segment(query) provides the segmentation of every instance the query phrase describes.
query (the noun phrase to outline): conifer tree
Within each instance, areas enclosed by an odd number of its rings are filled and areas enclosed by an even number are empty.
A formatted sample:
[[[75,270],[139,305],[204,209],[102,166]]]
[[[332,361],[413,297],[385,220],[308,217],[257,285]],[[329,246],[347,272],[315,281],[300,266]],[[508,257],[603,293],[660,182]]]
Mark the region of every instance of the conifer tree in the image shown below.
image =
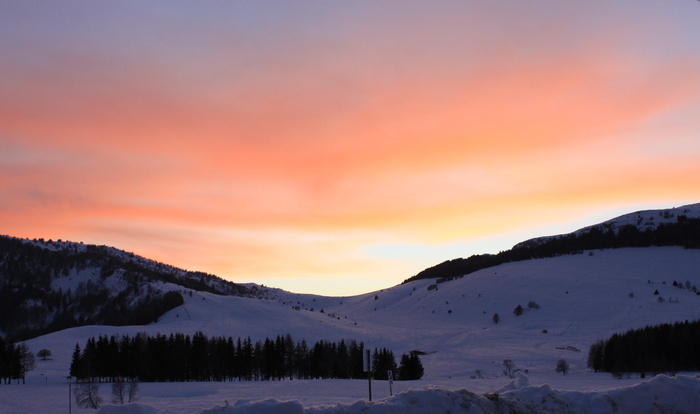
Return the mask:
[[[388,380],[388,371],[390,370],[396,372],[397,367],[395,359],[392,351],[382,348],[381,350],[375,349],[372,360],[373,374],[373,378],[380,380]]]
[[[79,343],[76,343],[76,345],[72,355],[71,363],[70,368],[70,373],[69,371],[70,376],[81,380],[83,376],[82,372],[82,368],[81,351]]]
[[[401,357],[400,364],[398,370],[398,380],[417,380],[422,378],[424,374],[424,369],[422,364],[418,355],[414,353],[407,354],[403,354]]]

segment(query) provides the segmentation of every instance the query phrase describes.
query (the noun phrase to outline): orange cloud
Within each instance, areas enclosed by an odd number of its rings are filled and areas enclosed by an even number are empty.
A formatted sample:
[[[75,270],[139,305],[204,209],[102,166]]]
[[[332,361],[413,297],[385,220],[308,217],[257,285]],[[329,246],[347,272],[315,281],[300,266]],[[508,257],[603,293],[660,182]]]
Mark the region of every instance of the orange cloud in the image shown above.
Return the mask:
[[[15,28],[23,47],[4,51],[0,98],[0,210],[7,219],[2,232],[25,237],[64,238],[111,244],[189,268],[202,266],[232,278],[299,276],[309,280],[331,274],[348,278],[405,267],[363,254],[366,244],[443,244],[579,219],[588,211],[663,201],[692,201],[697,193],[696,136],[700,89],[700,61],[673,35],[663,35],[653,50],[640,50],[636,37],[662,27],[665,34],[683,30],[652,13],[630,17],[622,5],[596,5],[608,13],[593,13],[575,4],[552,8],[462,6],[447,10],[411,4],[401,10],[376,4],[374,14],[340,5],[322,8],[330,20],[306,29],[286,19],[263,34],[253,27],[212,24],[175,17],[189,31],[175,34],[178,44],[169,44],[163,28],[135,26],[133,33],[119,35],[118,23],[88,45],[77,41],[81,28],[63,27],[62,43]],[[395,271],[393,281],[411,276]],[[117,22],[131,17],[117,13]],[[95,17],[106,24],[104,12]]]

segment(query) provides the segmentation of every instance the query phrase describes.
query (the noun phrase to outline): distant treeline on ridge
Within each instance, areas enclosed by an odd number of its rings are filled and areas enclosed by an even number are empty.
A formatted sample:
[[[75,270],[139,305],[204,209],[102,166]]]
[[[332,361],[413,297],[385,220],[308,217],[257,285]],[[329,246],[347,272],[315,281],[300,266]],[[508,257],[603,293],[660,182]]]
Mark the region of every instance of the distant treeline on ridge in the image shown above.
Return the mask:
[[[112,381],[123,379],[153,382],[216,381],[248,381],[294,379],[344,378],[367,378],[362,366],[364,345],[353,340],[336,342],[320,340],[310,347],[304,339],[296,343],[290,335],[278,336],[274,339],[267,338],[253,343],[250,338],[208,337],[198,331],[191,337],[182,333],[149,335],[141,334],[134,336],[101,336],[88,339],[83,349],[77,343],[74,351],[70,369],[71,376],[84,381]],[[393,354],[389,349],[374,349],[372,357],[373,377],[377,379],[386,379],[388,370],[395,371],[396,379],[407,380],[420,379],[423,374],[423,368],[418,355],[402,355],[401,364],[398,368]]]
[[[595,226],[584,232],[552,237],[541,241],[525,242],[518,245],[509,250],[500,252],[494,255],[490,254],[474,255],[468,258],[460,258],[449,260],[424,270],[402,283],[418,280],[436,278],[440,282],[459,277],[483,269],[511,262],[581,253],[585,250],[619,248],[626,247],[681,246],[688,248],[700,249],[700,219],[690,218],[683,215],[678,215],[675,223],[664,223],[653,229],[641,231],[634,225],[628,225],[622,226],[616,231],[604,225]]]

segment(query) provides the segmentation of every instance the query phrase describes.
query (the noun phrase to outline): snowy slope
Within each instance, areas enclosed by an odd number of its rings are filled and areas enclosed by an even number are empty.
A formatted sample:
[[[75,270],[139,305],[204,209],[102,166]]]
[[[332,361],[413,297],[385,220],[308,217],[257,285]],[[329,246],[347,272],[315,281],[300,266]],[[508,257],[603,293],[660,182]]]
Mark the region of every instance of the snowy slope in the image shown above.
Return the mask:
[[[340,298],[276,292],[277,300],[219,296],[201,292],[185,296],[186,304],[171,311],[149,326],[117,327],[90,326],[66,330],[27,341],[33,350],[47,348],[53,351],[53,361],[40,361],[28,380],[35,386],[55,384],[57,394],[63,389],[73,347],[90,336],[119,334],[185,332],[201,330],[210,335],[250,336],[254,339],[285,333],[309,340],[354,338],[372,347],[389,346],[397,355],[415,349],[430,352],[422,357],[427,376],[421,381],[394,384],[394,392],[422,389],[430,384],[448,389],[424,389],[425,394],[411,394],[413,399],[454,398],[447,390],[465,388],[477,392],[494,392],[506,386],[510,380],[502,374],[502,359],[512,359],[517,368],[527,372],[529,386],[508,392],[523,400],[542,397],[556,400],[568,398],[572,407],[607,400],[596,391],[637,384],[644,381],[638,377],[618,381],[607,374],[594,374],[586,368],[587,351],[590,344],[613,333],[657,323],[700,318],[700,297],[691,290],[673,286],[673,281],[700,287],[700,251],[673,247],[655,247],[593,251],[578,255],[511,263],[487,269],[429,288],[434,281],[422,280],[359,296]],[[298,406],[317,407],[315,412],[326,412],[318,404],[346,404],[341,412],[360,412],[352,403],[366,398],[366,381],[289,381],[285,383],[190,384],[169,384],[166,391],[157,385],[142,384],[145,395],[142,402],[154,407],[169,407],[163,412],[182,413],[200,412],[228,400],[233,404],[238,398],[298,400]],[[571,364],[572,372],[565,377],[554,372],[555,363],[562,357]],[[519,317],[512,310],[519,304],[527,309],[529,302],[535,302],[540,309],[528,309]],[[689,380],[672,386],[697,390],[697,380]],[[377,380],[374,385],[382,390],[375,395],[388,398],[387,384]],[[29,398],[17,400],[16,405],[41,403]],[[250,401],[252,411],[222,411],[227,412],[255,412],[263,406]],[[492,322],[493,313],[499,313],[501,320],[497,325]],[[23,412],[11,411],[0,402],[0,412]],[[574,392],[553,391],[545,385]],[[294,309],[302,304],[315,310]],[[634,401],[640,397],[615,397]],[[0,387],[0,398],[6,391],[7,387]],[[376,413],[393,412],[372,408]]]
[[[679,378],[659,377],[645,380],[636,376],[617,380],[608,374],[590,372],[585,365],[590,344],[616,333],[649,325],[700,318],[700,250],[677,247],[650,247],[585,251],[581,254],[507,263],[436,284],[436,279],[419,280],[380,291],[349,297],[326,297],[267,289],[264,299],[185,291],[185,304],[166,313],[158,321],[146,326],[88,326],[66,330],[27,341],[32,350],[52,349],[54,360],[40,361],[28,377],[27,392],[0,386],[0,413],[59,412],[52,403],[63,398],[72,348],[92,336],[203,331],[207,334],[261,339],[287,333],[306,341],[354,339],[372,347],[389,347],[398,356],[413,349],[427,352],[421,358],[425,368],[424,380],[394,383],[395,398],[389,398],[387,382],[374,381],[376,403],[367,404],[367,382],[347,380],[288,381],[259,383],[224,383],[142,384],[142,406],[111,408],[103,412],[193,413],[198,412],[253,413],[270,412],[357,413],[430,412],[430,407],[475,413],[524,412],[624,413],[649,412],[695,412],[700,384],[694,373]],[[634,213],[600,224],[615,229],[625,225],[656,226],[679,215],[700,218],[700,204],[672,210]],[[515,382],[503,375],[502,361],[510,358],[523,373]],[[571,373],[565,377],[553,371],[557,360],[564,358],[571,364]],[[499,392],[501,402],[493,403],[494,396],[471,394]],[[525,309],[519,317],[512,312],[519,304]],[[499,324],[493,321],[494,313],[500,316]],[[178,288],[165,284],[164,289]]]
[[[640,231],[644,231],[654,229],[663,224],[671,224],[677,222],[678,217],[683,216],[687,218],[700,218],[700,203],[673,208],[653,210],[647,210],[629,213],[596,225],[605,228],[609,228],[616,230],[623,226],[630,225],[637,227]],[[578,232],[585,232],[592,227],[583,228]]]
[[[159,281],[166,279],[172,280],[183,286],[194,283],[211,290],[228,294],[246,294],[257,296],[258,285],[249,284],[248,288],[254,292],[247,292],[243,289],[238,289],[233,283],[205,273],[189,271],[148,259],[144,257],[109,246],[87,245],[80,243],[59,240],[29,239],[21,239],[5,236],[1,236],[5,238],[19,241],[24,244],[37,247],[44,250],[63,254],[67,262],[73,262],[81,268],[73,268],[63,274],[56,274],[52,277],[56,278],[52,284],[54,288],[70,289],[75,290],[81,281],[94,280],[103,270],[105,260],[115,273],[106,276],[117,280],[111,282],[116,293],[123,289],[126,282],[122,280],[125,273],[134,272],[151,272],[150,276],[160,277]],[[84,258],[87,253],[93,254],[93,262]]]
[[[176,268],[107,246],[85,245],[81,243],[22,239],[0,235],[0,332],[4,337],[24,339],[70,327],[92,324],[106,324],[117,325],[149,323],[182,302],[180,295],[192,291],[205,291],[228,295],[265,298],[265,289],[255,285],[242,286],[215,276]]]
[[[673,224],[677,222],[679,217],[685,217],[689,219],[700,219],[700,203],[696,203],[679,207],[665,209],[649,210],[644,210],[626,214],[606,221],[601,223],[586,227],[570,233],[572,235],[579,235],[588,233],[593,229],[611,230],[616,233],[621,227],[632,226],[642,232],[655,229],[664,224]],[[550,236],[538,237],[516,244],[514,248],[537,245],[565,235]]]
[[[700,318],[700,297],[690,290],[673,287],[673,280],[700,286],[700,251],[666,247],[667,248],[622,249],[592,252],[578,255],[510,263],[476,272],[465,277],[440,284],[437,289],[427,290],[432,281],[418,281],[380,292],[373,294],[346,299],[343,305],[326,304],[326,309],[367,325],[370,332],[381,332],[379,340],[388,342],[401,352],[413,349],[439,352],[423,357],[427,376],[466,376],[478,369],[495,374],[501,370],[490,362],[511,358],[525,368],[549,368],[557,358],[566,357],[577,368],[584,369],[588,347],[594,340],[606,338],[613,333],[650,324]],[[526,310],[521,316],[513,316],[513,310],[518,304],[527,309],[529,301],[539,305],[539,309]],[[580,353],[556,349],[567,346],[581,349]],[[492,319],[494,313],[500,314],[501,322],[495,325]],[[659,304],[658,297],[663,297],[665,302]],[[658,289],[659,295],[652,294]]]
[[[130,327],[86,327],[67,330],[28,341],[34,350],[68,341],[71,350],[76,340],[90,335],[138,332],[193,332],[201,330],[210,335],[249,336],[254,339],[290,333],[296,338],[309,340],[354,338],[371,346],[387,346],[400,353],[415,349],[438,352],[423,357],[427,376],[471,375],[475,369],[492,369],[490,362],[510,358],[527,367],[550,367],[553,358],[568,356],[577,368],[584,369],[585,353],[592,342],[619,331],[656,323],[700,318],[700,297],[690,290],[672,286],[674,281],[700,286],[700,251],[675,247],[656,247],[593,251],[577,255],[510,263],[487,269],[429,288],[434,281],[422,280],[367,294],[344,298],[307,295],[294,302],[295,294],[289,294],[281,301],[212,295],[201,291],[185,298],[185,305],[172,310],[151,325]],[[293,308],[297,302],[313,305],[314,311]],[[522,316],[513,316],[513,309],[520,304],[526,309]],[[584,351],[577,353],[555,349],[568,346]],[[493,313],[500,314],[501,323],[493,324]],[[527,309],[529,302],[535,302],[540,309]]]

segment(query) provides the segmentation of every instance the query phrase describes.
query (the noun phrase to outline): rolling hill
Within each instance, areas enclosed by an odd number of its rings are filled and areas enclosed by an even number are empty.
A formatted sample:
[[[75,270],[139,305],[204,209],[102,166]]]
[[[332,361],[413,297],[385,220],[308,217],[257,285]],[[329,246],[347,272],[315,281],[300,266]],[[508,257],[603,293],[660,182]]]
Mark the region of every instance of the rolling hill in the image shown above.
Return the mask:
[[[528,376],[529,384],[548,384],[556,381],[559,388],[587,391],[611,387],[612,376],[593,372],[586,365],[590,345],[615,333],[654,324],[700,319],[700,250],[681,246],[632,247],[579,249],[572,253],[505,262],[451,278],[431,278],[412,280],[388,289],[350,297],[326,297],[271,289],[261,290],[253,285],[240,286],[258,294],[225,294],[221,292],[187,289],[173,281],[157,281],[162,291],[181,291],[182,302],[146,325],[111,326],[98,324],[65,329],[25,341],[32,350],[51,349],[54,359],[39,363],[27,381],[65,382],[74,345],[83,344],[88,337],[182,332],[190,336],[199,331],[211,336],[251,337],[254,341],[285,334],[308,341],[354,339],[371,348],[388,347],[397,355],[420,350],[426,376],[421,381],[395,385],[397,391],[430,384],[473,389],[492,392],[510,381],[503,373],[502,360],[509,359]],[[603,225],[613,232],[636,224],[641,215],[641,233],[650,234],[665,226],[694,220],[656,211],[652,213],[635,213]],[[361,392],[362,384],[331,382],[323,397],[307,390],[304,385],[266,386],[264,395],[293,392],[305,403],[337,402],[340,388]],[[578,238],[588,230],[583,229],[577,234],[538,239],[535,243],[541,245]],[[559,359],[568,360],[572,372],[565,377],[553,371]],[[649,227],[649,217],[661,217],[657,225]],[[697,210],[695,205],[679,210],[686,213]]]
[[[72,327],[96,324],[115,325],[147,324],[156,320],[166,311],[183,303],[183,294],[189,291],[204,291],[216,294],[255,297],[264,297],[264,290],[255,285],[242,286],[202,272],[192,272],[143,258],[137,255],[110,247],[62,241],[22,239],[0,235],[0,334],[14,340],[19,340]]]
[[[552,371],[556,360],[565,357],[576,371],[586,371],[587,348],[595,341],[625,330],[665,322],[700,319],[700,298],[692,287],[700,285],[700,251],[678,247],[652,247],[597,250],[583,254],[510,263],[472,273],[468,276],[442,283],[432,289],[433,281],[423,280],[400,285],[390,289],[352,297],[326,297],[278,292],[278,300],[225,296],[204,292],[185,295],[185,303],[167,312],[158,321],[145,326],[87,326],[68,329],[27,341],[33,349],[47,348],[54,350],[56,371],[40,373],[45,376],[65,377],[70,361],[70,354],[76,342],[83,343],[88,336],[181,332],[191,335],[198,331],[214,336],[250,337],[254,340],[289,333],[295,338],[309,341],[351,339],[362,341],[369,347],[388,347],[398,354],[414,350],[427,352],[422,358],[428,378],[472,377],[478,370],[489,377],[501,375],[501,360],[510,358],[521,368],[533,371]],[[313,304],[314,308],[295,310],[296,303]],[[518,304],[525,309],[519,317],[513,313]],[[499,323],[492,322],[495,313],[500,315]]]
[[[509,262],[580,253],[584,250],[608,248],[663,246],[682,246],[696,249],[700,248],[700,203],[676,208],[657,210],[648,210],[627,214],[568,234],[535,238],[517,244],[512,248],[494,255],[490,254],[475,255],[468,258],[460,258],[449,260],[424,270],[405,281],[436,278],[444,280],[462,276],[474,271]]]
[[[444,282],[431,289],[434,280],[420,280],[380,291],[352,297],[325,297],[276,291],[276,299],[258,299],[199,292],[184,296],[185,303],[169,311],[155,322],[145,326],[87,326],[71,328],[26,341],[32,350],[51,349],[54,357],[49,361],[39,361],[27,381],[42,387],[44,382],[57,384],[52,398],[61,398],[72,354],[76,343],[83,345],[88,337],[180,332],[191,335],[198,331],[213,336],[251,337],[254,341],[289,333],[298,341],[356,339],[371,348],[388,347],[397,355],[414,350],[426,352],[421,358],[426,374],[422,380],[394,383],[394,393],[419,388],[445,393],[434,386],[491,393],[509,387],[512,380],[503,374],[502,360],[509,359],[527,376],[527,397],[538,403],[541,392],[554,399],[549,384],[558,389],[587,393],[644,382],[638,375],[622,381],[604,373],[595,373],[586,367],[588,346],[615,333],[654,324],[700,318],[700,298],[693,287],[700,286],[700,250],[677,247],[650,247],[595,250],[581,254],[509,263],[475,272],[467,276]],[[366,397],[367,381],[326,380],[322,381],[278,381],[259,383],[238,383],[168,384],[167,388],[145,384],[151,406],[169,406],[168,413],[192,413],[221,402],[225,398],[273,398],[299,400],[305,405],[351,403]],[[610,407],[621,403],[621,393],[609,399],[603,395],[604,409],[574,412],[609,412]],[[564,358],[572,367],[567,376],[555,373],[555,363]],[[388,396],[387,384],[377,381],[374,390],[380,397]],[[525,309],[519,317],[512,312],[519,304]],[[650,389],[646,404],[658,392]],[[500,314],[499,324],[493,322],[493,313]],[[629,397],[626,405],[643,400]],[[314,310],[296,307],[314,304]],[[664,386],[664,382],[655,381],[654,386]],[[27,407],[26,399],[16,403]]]

